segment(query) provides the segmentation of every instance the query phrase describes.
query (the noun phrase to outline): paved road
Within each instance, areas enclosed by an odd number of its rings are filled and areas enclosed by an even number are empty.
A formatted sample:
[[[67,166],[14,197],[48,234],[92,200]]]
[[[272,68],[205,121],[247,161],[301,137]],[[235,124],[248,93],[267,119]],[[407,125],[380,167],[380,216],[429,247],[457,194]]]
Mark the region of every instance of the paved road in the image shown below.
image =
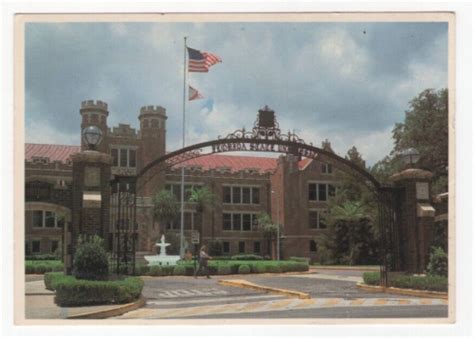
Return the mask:
[[[316,274],[298,274],[231,276],[195,279],[191,277],[145,277],[145,287],[143,293],[147,300],[145,307],[115,318],[120,319],[136,319],[140,318],[159,319],[168,318],[172,319],[221,318],[387,318],[447,317],[447,301],[439,299],[428,299],[381,293],[371,293],[357,289],[356,284],[360,279],[361,272],[342,273],[323,271]],[[216,282],[220,279],[244,279],[257,284],[311,293],[311,299],[306,300],[288,297],[281,295],[263,293],[259,291],[220,285]]]

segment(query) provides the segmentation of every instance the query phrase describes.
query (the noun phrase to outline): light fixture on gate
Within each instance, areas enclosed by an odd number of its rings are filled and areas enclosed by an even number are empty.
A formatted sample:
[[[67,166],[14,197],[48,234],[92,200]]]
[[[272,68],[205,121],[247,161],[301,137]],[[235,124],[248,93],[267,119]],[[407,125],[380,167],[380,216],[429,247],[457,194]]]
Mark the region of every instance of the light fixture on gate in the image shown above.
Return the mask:
[[[102,132],[100,128],[94,125],[92,125],[83,129],[82,136],[84,141],[87,145],[90,150],[95,150],[102,140],[103,136],[102,137]]]
[[[406,166],[409,167],[413,168],[418,161],[419,161],[420,155],[418,151],[414,148],[409,148],[400,152],[399,155]]]

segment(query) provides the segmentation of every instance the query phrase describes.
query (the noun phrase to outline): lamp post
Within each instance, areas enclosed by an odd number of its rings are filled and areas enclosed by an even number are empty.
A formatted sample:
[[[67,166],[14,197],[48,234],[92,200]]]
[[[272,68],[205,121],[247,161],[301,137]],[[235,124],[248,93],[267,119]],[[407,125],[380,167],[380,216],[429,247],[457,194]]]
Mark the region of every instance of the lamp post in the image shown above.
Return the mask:
[[[277,214],[277,260],[280,260],[280,221],[279,216],[280,218],[279,211],[279,197],[273,189],[270,193],[275,194],[277,201],[277,210],[276,208]]]
[[[409,148],[400,152],[399,155],[401,158],[404,164],[409,168],[414,168],[415,164],[419,161],[420,155],[418,151],[414,148]]]
[[[102,132],[100,128],[94,125],[92,125],[83,129],[82,136],[90,151],[91,150],[96,150],[98,145],[99,145],[102,140],[103,137]]]

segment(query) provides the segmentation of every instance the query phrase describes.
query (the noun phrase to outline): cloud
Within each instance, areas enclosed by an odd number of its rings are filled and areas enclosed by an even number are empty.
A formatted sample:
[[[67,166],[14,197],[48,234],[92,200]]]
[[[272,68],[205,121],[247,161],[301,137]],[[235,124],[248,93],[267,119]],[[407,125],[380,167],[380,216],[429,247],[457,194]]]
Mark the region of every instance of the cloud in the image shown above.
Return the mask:
[[[390,131],[394,123],[403,121],[408,102],[424,89],[445,87],[447,82],[447,25],[443,23],[290,23],[161,23],[36,23],[26,25],[26,104],[27,134],[33,131],[35,125],[44,126],[49,139],[55,143],[78,140],[80,121],[79,109],[81,100],[100,99],[109,103],[109,126],[127,122],[137,129],[139,108],[145,105],[161,105],[167,109],[167,143],[169,149],[180,148],[183,89],[183,37],[188,35],[188,45],[201,50],[216,53],[223,59],[223,63],[213,66],[209,73],[190,73],[188,79],[209,101],[187,102],[188,130],[188,144],[216,138],[243,127],[252,128],[258,109],[267,104],[276,111],[282,131],[295,130],[309,142],[319,143],[327,137],[343,155],[352,144],[363,152],[368,163],[380,159],[390,150],[391,138]]]

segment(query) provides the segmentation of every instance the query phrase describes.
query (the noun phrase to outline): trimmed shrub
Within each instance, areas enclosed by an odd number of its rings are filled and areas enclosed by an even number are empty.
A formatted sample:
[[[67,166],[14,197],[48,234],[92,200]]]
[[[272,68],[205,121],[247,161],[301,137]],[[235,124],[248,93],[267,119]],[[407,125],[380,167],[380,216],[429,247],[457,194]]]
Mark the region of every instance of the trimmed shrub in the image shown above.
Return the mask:
[[[66,276],[61,272],[49,272],[44,274],[44,282],[46,289],[53,291],[56,289],[56,283],[62,279],[67,278],[75,278],[71,276]]]
[[[289,259],[290,261],[294,261],[308,264],[310,263],[310,258],[306,257],[290,257]]]
[[[427,271],[429,275],[436,276],[442,276],[447,277],[448,273],[448,259],[447,255],[441,247],[436,247],[431,251],[429,262],[427,267]]]
[[[135,270],[136,273],[134,274],[139,275],[147,275],[149,274],[150,266],[146,265],[138,265]]]
[[[378,272],[364,272],[362,277],[365,284],[372,285],[380,285],[380,273]]]
[[[42,254],[40,255],[29,255],[25,256],[25,260],[29,261],[38,260],[58,260],[58,259],[55,254]]]
[[[215,261],[230,260],[231,260],[231,257],[229,256],[214,256],[210,255],[214,258],[211,260]]]
[[[252,272],[255,273],[265,273],[266,271],[266,266],[263,264],[259,262],[258,263],[253,265],[252,268]]]
[[[158,265],[148,266],[148,272],[147,274],[151,276],[162,276],[163,274],[161,266]]]
[[[230,258],[233,260],[240,260],[244,261],[251,260],[263,260],[263,257],[258,255],[250,254],[242,254],[240,255],[235,255]]]
[[[172,276],[174,271],[174,266],[172,265],[163,265],[165,266],[161,266],[162,274],[164,276]]]
[[[25,273],[27,274],[31,274],[35,273],[38,274],[42,274],[48,272],[54,272],[63,271],[63,264],[61,261],[57,260],[39,260],[35,261],[25,261]]]
[[[183,265],[175,265],[173,271],[173,275],[177,276],[178,275],[185,275],[186,273],[186,267]]]
[[[239,274],[249,274],[251,271],[250,267],[248,266],[250,265],[243,264],[239,266],[238,271]]]
[[[93,236],[80,236],[74,258],[73,267],[74,265],[74,274],[77,279],[100,280],[106,279],[108,275],[108,259],[106,251],[103,245],[103,239],[95,235]]]
[[[217,268],[217,274],[220,275],[226,275],[231,274],[231,269],[230,265],[219,265]]]
[[[125,279],[116,281],[102,281],[80,280],[73,278],[62,278],[56,282],[55,286],[56,290],[55,303],[61,306],[79,306],[88,305],[111,304],[117,304],[128,303],[138,299],[143,288],[143,282],[140,278],[134,277],[129,277]]]
[[[404,288],[434,291],[442,292],[446,292],[448,287],[448,281],[446,277],[440,276],[429,276],[399,276],[395,278],[391,281],[391,286],[395,287]]]
[[[271,264],[272,265],[267,265],[266,268],[266,272],[271,273],[280,273],[281,271],[281,269],[279,265]]]

